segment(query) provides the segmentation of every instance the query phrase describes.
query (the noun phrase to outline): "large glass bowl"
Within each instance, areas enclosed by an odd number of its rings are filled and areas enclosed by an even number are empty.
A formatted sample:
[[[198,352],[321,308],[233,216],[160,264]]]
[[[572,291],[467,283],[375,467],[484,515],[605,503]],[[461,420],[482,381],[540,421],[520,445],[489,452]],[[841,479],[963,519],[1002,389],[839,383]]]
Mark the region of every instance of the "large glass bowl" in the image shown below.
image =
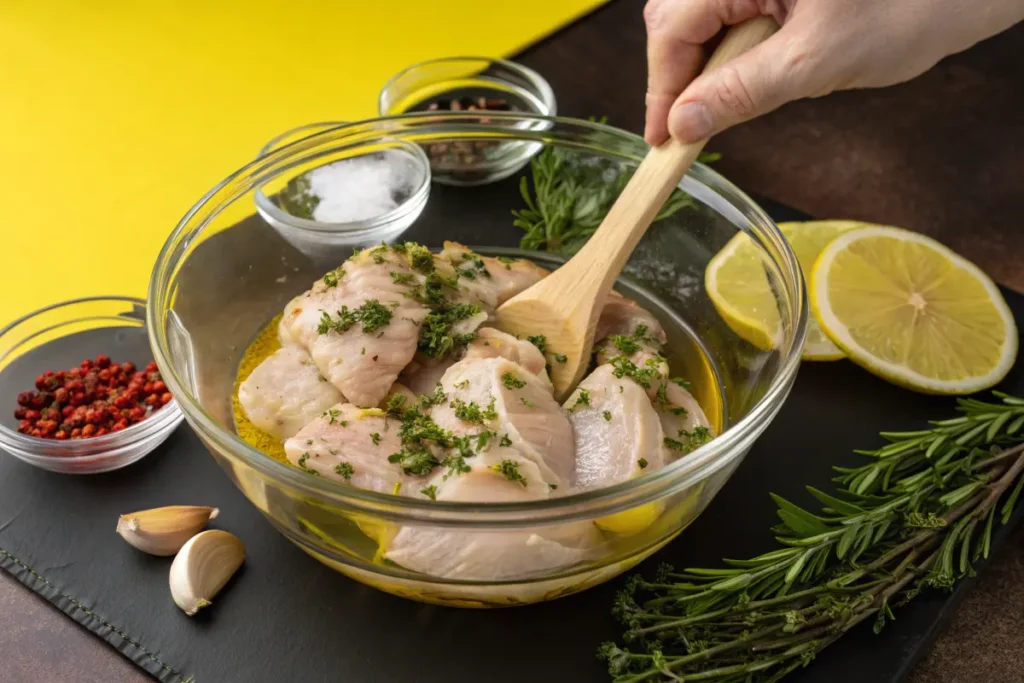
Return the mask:
[[[560,597],[600,583],[628,569],[673,539],[706,507],[780,409],[794,381],[806,329],[806,293],[796,259],[773,222],[750,199],[714,171],[697,163],[682,181],[679,209],[651,227],[629,262],[616,288],[652,309],[670,334],[669,358],[674,372],[693,379],[694,393],[722,434],[667,467],[604,489],[538,501],[485,505],[391,496],[358,489],[308,474],[256,451],[236,434],[231,397],[240,361],[248,345],[286,303],[351,254],[326,249],[313,257],[299,253],[254,211],[254,191],[263,184],[277,181],[310,161],[396,138],[419,143],[489,140],[536,145],[544,149],[534,163],[559,162],[591,170],[601,189],[614,193],[648,149],[642,139],[619,129],[581,120],[509,114],[501,121],[483,122],[466,115],[418,114],[387,117],[342,125],[291,142],[244,166],[201,199],[172,232],[160,254],[149,287],[148,326],[155,357],[185,416],[229,477],[282,534],[316,559],[357,580],[392,593],[427,602],[476,607],[522,604]],[[523,232],[513,225],[512,211],[526,207],[518,186],[529,167],[517,176],[479,187],[435,186],[423,213],[402,238],[438,248],[444,239],[459,241],[486,253],[525,256],[554,269],[565,254],[515,251]],[[741,339],[716,311],[704,288],[704,272],[711,258],[739,233],[749,235],[772,292],[779,328],[774,348],[758,348]],[[471,577],[422,573],[389,562],[385,552],[396,530],[434,535],[446,543],[484,543],[514,557],[529,557],[546,538],[583,529],[597,532],[572,562],[505,564]]]

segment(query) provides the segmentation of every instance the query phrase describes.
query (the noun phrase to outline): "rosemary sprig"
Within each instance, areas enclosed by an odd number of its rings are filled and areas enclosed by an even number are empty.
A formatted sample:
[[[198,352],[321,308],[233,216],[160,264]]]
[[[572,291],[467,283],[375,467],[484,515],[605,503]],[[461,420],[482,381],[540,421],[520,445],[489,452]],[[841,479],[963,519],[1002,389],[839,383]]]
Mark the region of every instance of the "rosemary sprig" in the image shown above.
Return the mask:
[[[876,634],[893,615],[893,609],[910,601],[924,588],[950,589],[960,578],[974,575],[972,563],[989,555],[994,526],[1009,521],[1024,484],[1024,400],[997,392],[998,403],[965,398],[958,402],[959,417],[935,422],[926,430],[881,434],[890,443],[875,451],[857,451],[872,460],[857,468],[836,468],[839,487],[833,496],[813,488],[808,489],[823,507],[817,515],[773,494],[781,523],[773,529],[781,548],[748,560],[725,560],[725,568],[676,570],[664,565],[652,581],[634,575],[617,599],[614,612],[628,629],[624,636],[629,648],[606,642],[599,650],[616,682],[675,681],[722,683],[766,683],[780,680],[865,619],[873,618]]]
[[[520,243],[522,249],[542,250],[569,255],[578,250],[596,230],[636,170],[614,160],[583,154],[575,150],[548,146],[531,160],[532,181],[525,176],[520,179],[520,191],[526,208],[513,211],[514,224],[525,232]],[[671,195],[654,220],[661,221],[694,202],[691,196],[677,189]],[[717,154],[704,153],[698,158],[701,163],[710,163],[721,157]]]

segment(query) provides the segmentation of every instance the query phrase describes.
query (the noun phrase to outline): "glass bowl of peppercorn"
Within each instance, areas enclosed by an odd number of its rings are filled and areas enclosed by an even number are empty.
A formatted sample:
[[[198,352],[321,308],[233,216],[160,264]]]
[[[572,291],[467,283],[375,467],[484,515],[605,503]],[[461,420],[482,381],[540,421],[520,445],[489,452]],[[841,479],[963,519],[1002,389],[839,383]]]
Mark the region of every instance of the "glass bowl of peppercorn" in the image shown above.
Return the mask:
[[[48,306],[14,321],[0,331],[0,450],[45,470],[73,474],[86,474],[112,471],[137,461],[158,447],[184,418],[152,359],[145,323],[145,302],[137,298],[112,296],[78,299]]]
[[[494,118],[491,114],[498,112],[514,112],[552,117],[558,113],[554,90],[538,72],[512,61],[478,56],[456,56],[429,60],[415,64],[399,72],[384,85],[378,98],[378,111],[381,116],[435,112],[446,115],[462,115],[483,125],[508,125],[528,130],[542,130],[549,124],[539,119],[510,120]],[[516,173],[541,149],[537,144],[489,139],[453,139],[424,144],[435,183],[468,186],[495,182]]]
[[[384,352],[414,352],[423,362],[413,373],[456,362],[473,335],[455,334],[456,317],[443,290],[466,294],[501,282],[508,270],[556,269],[591,236],[650,148],[638,135],[594,121],[498,111],[490,124],[456,112],[412,112],[326,128],[276,149],[236,171],[198,201],[170,233],[153,267],[147,311],[153,354],[186,419],[229,479],[285,538],[325,565],[370,586],[419,601],[469,607],[518,605],[554,599],[608,581],[671,542],[705,509],[781,409],[795,378],[807,325],[806,290],[795,256],[776,225],[752,200],[706,164],[694,164],[633,252],[615,288],[649,312],[666,333],[666,362],[706,416],[710,429],[680,428],[658,434],[660,419],[689,419],[669,397],[636,392],[637,401],[597,415],[590,426],[610,430],[646,406],[645,430],[623,427],[614,448],[636,472],[606,487],[581,489],[574,479],[562,486],[495,463],[482,474],[523,487],[532,498],[445,499],[425,478],[459,477],[490,448],[505,448],[511,423],[490,410],[496,395],[514,392],[527,375],[501,377],[482,399],[455,407],[455,419],[492,430],[457,440],[429,418],[448,397],[416,389],[413,407],[355,397],[375,376],[370,372],[342,390],[328,376],[333,366],[371,367]],[[356,254],[300,253],[251,207],[255,191],[309,157],[378,144],[382,139],[400,139],[420,145],[482,139],[539,146],[540,150],[520,173],[482,186],[434,186],[422,213],[396,243],[371,246]],[[761,347],[746,340],[720,315],[704,283],[717,255],[737,238],[750,240],[750,258],[762,266],[767,288],[758,306],[777,315],[776,335]],[[410,274],[387,266],[400,260],[426,277],[423,287],[401,295],[430,307],[429,324],[418,325],[405,313],[392,315],[372,293],[410,285]],[[370,334],[373,338],[314,360],[305,346],[324,335]],[[304,305],[320,323],[301,344],[280,323]],[[466,246],[448,252],[449,263],[461,265],[456,279],[434,271],[434,257],[448,242]],[[301,423],[352,441],[318,443],[311,434],[295,442]],[[371,467],[383,477],[413,476],[396,486],[356,483]],[[555,405],[536,425],[560,424],[577,405]],[[259,413],[245,407],[249,389],[268,378]],[[632,447],[672,451],[663,466],[653,466]],[[639,368],[629,363],[612,374],[643,386]],[[258,372],[272,356],[293,363],[288,371]],[[346,293],[330,302],[302,297],[311,290]],[[647,337],[637,324],[619,349]],[[534,347],[531,352],[545,354],[543,338],[516,340]],[[528,416],[540,404],[522,399],[518,404]],[[469,382],[452,384],[450,391],[466,390]]]

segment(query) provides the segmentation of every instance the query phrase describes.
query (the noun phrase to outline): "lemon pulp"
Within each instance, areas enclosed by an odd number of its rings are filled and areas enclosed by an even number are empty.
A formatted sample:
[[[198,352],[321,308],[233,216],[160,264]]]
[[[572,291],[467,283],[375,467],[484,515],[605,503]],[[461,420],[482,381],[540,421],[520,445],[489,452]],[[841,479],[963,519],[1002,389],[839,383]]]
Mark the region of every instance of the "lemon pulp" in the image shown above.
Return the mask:
[[[995,284],[976,266],[934,240],[903,229],[886,226],[868,226],[844,233],[824,247],[813,269],[810,292],[813,310],[823,330],[851,359],[871,371],[901,385],[924,392],[958,394],[982,390],[999,382],[1014,364],[1018,346],[1018,334],[1012,314]]]
[[[721,316],[738,335],[763,350],[775,349],[781,334],[778,305],[772,293],[765,270],[765,256],[747,233],[739,233],[710,261],[706,272],[705,283],[710,298]],[[867,224],[858,221],[840,220],[782,222],[777,225],[790,245],[807,280],[820,252],[834,237]],[[844,354],[821,329],[813,318],[809,318],[806,344],[801,355],[804,360],[821,361],[842,359]]]

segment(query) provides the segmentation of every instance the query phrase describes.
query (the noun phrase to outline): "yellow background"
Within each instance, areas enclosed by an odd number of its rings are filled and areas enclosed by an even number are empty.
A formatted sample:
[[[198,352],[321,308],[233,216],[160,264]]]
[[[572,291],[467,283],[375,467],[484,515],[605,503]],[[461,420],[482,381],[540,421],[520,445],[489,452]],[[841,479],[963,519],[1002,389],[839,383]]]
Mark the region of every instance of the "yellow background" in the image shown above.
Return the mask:
[[[33,2],[0,2],[0,187],[3,193],[0,221],[0,325],[49,303],[71,298],[104,294],[145,295],[152,263],[167,234],[197,199],[229,173],[251,160],[268,139],[294,126],[325,120],[349,120],[374,117],[379,89],[398,70],[423,59],[460,54],[506,57],[606,0],[290,0],[128,1],[41,0]]]

